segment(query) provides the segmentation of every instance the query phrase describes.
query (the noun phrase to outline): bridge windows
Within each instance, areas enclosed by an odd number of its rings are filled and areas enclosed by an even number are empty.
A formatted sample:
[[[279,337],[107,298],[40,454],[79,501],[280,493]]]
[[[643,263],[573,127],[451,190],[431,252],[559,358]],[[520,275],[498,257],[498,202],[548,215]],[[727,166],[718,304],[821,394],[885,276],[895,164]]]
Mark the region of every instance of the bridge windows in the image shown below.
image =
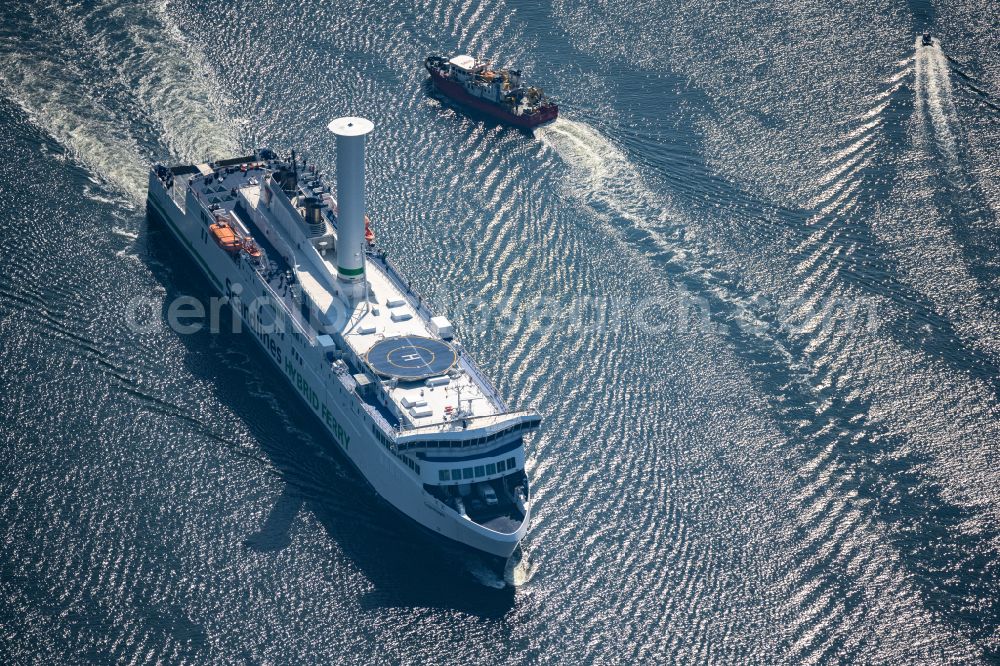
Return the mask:
[[[520,423],[488,436],[467,440],[446,440],[442,441],[430,440],[422,440],[400,444],[400,450],[426,448],[458,448],[482,446],[508,437],[519,433],[537,428],[538,423],[532,422]]]
[[[501,474],[507,471],[514,471],[516,467],[516,459],[512,457],[505,460],[500,460],[493,463],[462,468],[442,469],[438,469],[438,476],[439,482],[446,482],[457,483],[487,477],[493,477],[497,474]]]

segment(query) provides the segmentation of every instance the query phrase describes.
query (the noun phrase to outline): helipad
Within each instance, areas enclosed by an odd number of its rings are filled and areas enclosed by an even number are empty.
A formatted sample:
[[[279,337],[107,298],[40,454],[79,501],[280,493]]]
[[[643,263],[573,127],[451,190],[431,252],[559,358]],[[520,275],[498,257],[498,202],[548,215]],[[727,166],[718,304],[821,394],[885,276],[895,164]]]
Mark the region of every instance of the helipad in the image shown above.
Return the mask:
[[[443,341],[419,336],[403,336],[384,339],[376,344],[366,353],[366,360],[372,369],[381,376],[409,381],[415,381],[446,373],[457,362],[457,354],[451,345]]]

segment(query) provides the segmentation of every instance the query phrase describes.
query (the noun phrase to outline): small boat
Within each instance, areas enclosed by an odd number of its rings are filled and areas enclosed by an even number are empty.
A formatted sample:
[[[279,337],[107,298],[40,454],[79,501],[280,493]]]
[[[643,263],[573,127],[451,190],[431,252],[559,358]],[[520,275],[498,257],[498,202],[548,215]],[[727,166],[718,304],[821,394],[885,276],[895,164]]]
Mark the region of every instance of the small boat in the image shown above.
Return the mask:
[[[478,60],[468,55],[460,55],[449,58],[433,54],[425,59],[425,66],[438,90],[462,105],[484,113],[507,124],[529,129],[556,119],[559,106],[547,98],[541,88],[522,84],[522,71],[513,69],[493,69],[489,62]]]
[[[930,32],[925,31],[922,35],[922,46],[933,46],[933,39]]]

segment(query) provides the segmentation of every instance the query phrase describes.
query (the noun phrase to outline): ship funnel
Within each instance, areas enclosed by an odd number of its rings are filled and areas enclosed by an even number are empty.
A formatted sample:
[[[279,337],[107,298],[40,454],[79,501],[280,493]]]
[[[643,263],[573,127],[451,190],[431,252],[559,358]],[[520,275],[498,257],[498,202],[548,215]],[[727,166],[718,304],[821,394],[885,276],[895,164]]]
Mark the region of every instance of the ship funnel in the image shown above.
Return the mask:
[[[304,209],[304,222],[308,229],[308,236],[311,238],[320,237],[326,234],[326,225],[323,218],[323,211],[324,205],[322,199],[315,197],[307,197],[301,203]]]
[[[339,280],[351,283],[360,282],[364,276],[364,251],[363,242],[365,230],[365,138],[375,127],[368,119],[353,117],[342,117],[332,121],[327,128],[336,135],[337,194],[338,210],[337,219],[337,270]]]

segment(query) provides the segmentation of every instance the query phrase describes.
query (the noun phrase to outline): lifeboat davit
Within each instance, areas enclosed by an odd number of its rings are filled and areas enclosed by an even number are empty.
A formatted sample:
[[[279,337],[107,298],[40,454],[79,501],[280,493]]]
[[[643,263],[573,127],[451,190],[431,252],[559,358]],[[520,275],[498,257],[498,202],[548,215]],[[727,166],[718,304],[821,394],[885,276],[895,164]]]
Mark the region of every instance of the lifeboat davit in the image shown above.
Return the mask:
[[[262,255],[260,248],[251,238],[247,238],[242,244],[242,248],[252,259],[259,259]]]

